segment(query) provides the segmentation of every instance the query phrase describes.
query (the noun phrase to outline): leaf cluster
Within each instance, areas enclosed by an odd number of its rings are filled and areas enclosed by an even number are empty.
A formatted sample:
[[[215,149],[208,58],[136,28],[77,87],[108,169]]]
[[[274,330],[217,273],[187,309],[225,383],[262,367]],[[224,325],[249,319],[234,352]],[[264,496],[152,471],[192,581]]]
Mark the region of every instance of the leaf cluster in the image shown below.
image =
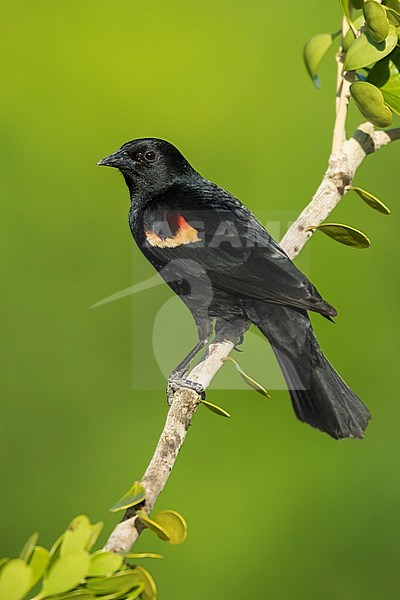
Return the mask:
[[[92,551],[103,528],[102,522],[92,524],[87,516],[81,515],[73,519],[66,531],[62,533],[49,550],[37,544],[39,536],[36,532],[27,541],[19,557],[14,559],[4,558],[0,559],[0,600],[23,600],[29,598],[33,600],[134,600],[138,598],[145,600],[155,600],[157,596],[156,585],[151,575],[145,568],[136,565],[137,560],[152,558],[162,558],[160,554],[147,553],[133,554],[120,554],[102,550]],[[161,511],[157,517],[158,535],[173,544],[182,543],[186,538],[187,528],[183,517],[174,511]],[[39,591],[32,597],[33,590],[40,587]],[[146,526],[144,518],[144,525],[151,529],[151,519]]]
[[[354,81],[350,88],[350,92],[359,110],[364,117],[378,127],[386,127],[392,124],[393,114],[400,115],[400,51],[399,44],[400,22],[400,0],[383,0],[381,4],[376,0],[339,0],[340,6],[349,26],[347,33],[341,41],[339,52],[343,54],[343,70],[352,74]],[[304,46],[304,58],[307,69],[314,82],[319,86],[317,70],[322,59],[341,31],[339,31],[333,34],[319,34],[310,39]],[[357,15],[353,16],[354,11],[362,11]]]
[[[376,0],[338,0],[344,18],[347,22],[348,28],[344,35],[342,29],[332,34],[325,33],[314,36],[304,46],[304,59],[307,70],[317,87],[319,87],[318,68],[321,61],[335,40],[342,34],[338,53],[339,65],[342,65],[342,85],[346,75],[351,81],[350,94],[363,117],[378,127],[386,127],[391,125],[394,114],[400,115],[400,47],[399,43],[400,25],[400,0],[382,0],[382,4]],[[368,248],[371,242],[366,235],[353,227],[338,223],[324,223],[318,226],[310,227],[310,231],[318,230],[340,243],[357,248]],[[352,186],[347,189],[353,190],[367,205],[383,214],[390,214],[389,208],[371,193],[359,187]]]

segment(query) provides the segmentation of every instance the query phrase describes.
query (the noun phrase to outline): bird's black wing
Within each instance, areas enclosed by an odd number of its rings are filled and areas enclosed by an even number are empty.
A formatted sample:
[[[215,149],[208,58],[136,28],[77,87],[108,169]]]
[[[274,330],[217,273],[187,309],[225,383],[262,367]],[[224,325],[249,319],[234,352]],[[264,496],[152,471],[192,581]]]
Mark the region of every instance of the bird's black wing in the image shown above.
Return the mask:
[[[146,254],[164,262],[187,260],[186,268],[190,276],[196,276],[200,270],[207,273],[214,287],[235,296],[262,300],[315,311],[328,316],[336,316],[336,310],[323,299],[310,281],[297,268],[277,243],[244,205],[229,193],[210,182],[202,179],[193,184],[185,183],[177,184],[145,210],[144,218],[144,243],[147,247]]]

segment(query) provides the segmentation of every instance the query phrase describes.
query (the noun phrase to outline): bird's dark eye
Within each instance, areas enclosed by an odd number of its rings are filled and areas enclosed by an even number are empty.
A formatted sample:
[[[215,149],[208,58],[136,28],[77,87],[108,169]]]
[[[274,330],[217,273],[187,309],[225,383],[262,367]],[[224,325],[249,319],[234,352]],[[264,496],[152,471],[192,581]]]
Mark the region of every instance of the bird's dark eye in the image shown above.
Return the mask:
[[[144,156],[147,161],[154,161],[156,157],[156,153],[155,152],[150,150],[145,152]]]

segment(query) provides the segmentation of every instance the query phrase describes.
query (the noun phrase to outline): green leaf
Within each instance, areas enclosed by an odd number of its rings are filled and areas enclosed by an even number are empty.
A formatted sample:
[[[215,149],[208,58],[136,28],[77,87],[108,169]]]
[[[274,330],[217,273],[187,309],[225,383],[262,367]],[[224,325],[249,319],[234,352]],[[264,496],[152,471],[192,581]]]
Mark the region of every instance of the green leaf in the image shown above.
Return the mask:
[[[56,540],[53,544],[50,550],[50,556],[52,557],[56,555],[60,548],[62,542],[64,538],[65,532],[63,532]]]
[[[201,400],[201,404],[202,404],[208,409],[218,415],[223,417],[230,418],[231,415],[226,411],[222,408],[205,400]]]
[[[96,523],[91,525],[91,532],[86,549],[87,550],[89,551],[93,548],[97,541],[102,531],[104,526],[103,522],[100,521]]]
[[[50,554],[48,550],[40,546],[36,546],[33,553],[29,563],[32,573],[31,588],[35,586],[38,581],[42,578],[46,570],[50,560]]]
[[[89,557],[88,552],[82,551],[69,552],[60,557],[51,568],[49,572],[43,587],[37,599],[41,599],[53,595],[64,593],[73,589],[85,578],[89,567]]]
[[[362,249],[370,246],[370,240],[360,231],[352,227],[346,225],[335,223],[327,223],[314,227],[307,228],[310,230],[318,230],[340,243],[353,247]]]
[[[373,40],[377,43],[383,42],[387,37],[389,33],[389,21],[385,10],[382,5],[374,0],[368,0],[364,3],[363,12],[368,30]]]
[[[53,596],[52,595],[51,600],[96,600],[96,596],[90,592],[83,589],[78,589],[80,590],[75,590],[64,594]],[[107,597],[102,596],[102,600],[106,600]]]
[[[87,576],[107,576],[111,575],[120,569],[123,563],[123,556],[103,550],[99,550],[90,556],[90,562]]]
[[[386,90],[382,90],[383,95],[385,100],[385,102],[388,106],[395,114],[400,115],[400,100],[399,96],[395,95],[390,92]]]
[[[154,580],[149,572],[145,569],[141,567],[136,567],[134,572],[138,572],[141,578],[144,585],[144,589],[141,596],[142,600],[156,600],[157,596],[157,589]]]
[[[358,187],[351,186],[350,189],[358,194],[360,198],[361,198],[370,206],[374,209],[384,214],[389,215],[391,210],[383,203],[377,198],[368,192]]]
[[[358,108],[364,117],[370,121],[375,125],[379,127],[384,127],[389,126],[392,122],[392,114],[390,110],[385,104],[382,92],[375,86],[368,82],[356,81],[350,87],[350,92],[356,103]]]
[[[143,509],[137,513],[137,516],[144,527],[149,529],[155,533],[160,538],[165,541],[170,541],[170,537],[167,531],[160,525],[156,522],[149,518],[147,514]]]
[[[50,570],[54,563],[59,559],[60,555],[60,553],[61,545],[65,535],[65,531],[57,539],[52,546],[50,550],[50,559],[49,564],[47,568]]]
[[[157,513],[154,519],[168,534],[170,539],[168,540],[170,544],[177,545],[183,544],[187,537],[187,523],[181,514],[176,511],[170,510],[165,510]]]
[[[353,43],[350,47],[346,55],[344,65],[344,69],[348,71],[359,69],[372,64],[380,60],[389,54],[396,46],[398,38],[396,30],[392,24],[389,28],[389,33],[385,41],[377,43],[373,40],[369,32],[362,33]]]
[[[304,61],[308,72],[316,87],[320,88],[317,72],[319,64],[325,54],[331,45],[336,35],[325,33],[327,34],[320,34],[313,37],[305,44],[303,52]]]
[[[352,43],[355,41],[356,37],[354,32],[352,28],[349,28],[344,38],[343,43],[343,49],[346,53],[347,52]],[[364,23],[364,18],[365,17],[361,16],[355,20],[353,24],[355,29],[358,31]]]
[[[163,559],[164,557],[163,555],[155,553],[150,553],[144,552],[142,553],[129,553],[124,555],[125,560],[126,559],[135,559],[133,560],[140,559],[145,559],[149,558],[154,559]]]
[[[31,587],[31,569],[23,559],[14,559],[7,562],[2,569],[0,575],[0,600],[22,600]]]
[[[350,26],[352,23],[350,13],[349,0],[339,0],[339,2],[342,12],[349,24]]]
[[[260,384],[255,380],[248,375],[240,366],[237,361],[230,356],[223,358],[223,362],[229,361],[233,363],[240,374],[246,383],[256,391],[265,397],[270,398],[270,395],[266,389]]]
[[[29,563],[29,561],[39,538],[39,533],[35,533],[31,535],[31,536],[27,541],[22,550],[20,554],[20,558],[26,562]]]
[[[389,57],[377,63],[368,74],[367,81],[379,88],[383,95],[385,102],[390,109],[397,114],[400,115],[400,74],[399,70],[400,62],[400,51],[397,47]]]
[[[388,18],[391,23],[397,27],[400,23],[400,4],[399,0],[383,0],[382,4],[388,8],[389,9],[388,14]]]
[[[138,587],[132,592],[127,596],[126,595],[126,600],[135,600],[140,597],[143,598],[144,598],[143,594],[145,587],[143,583],[142,585]]]
[[[364,0],[351,0],[351,2],[352,6],[356,9],[362,9],[364,2]],[[355,22],[354,23],[355,25]]]
[[[123,594],[127,593],[136,587],[141,585],[142,579],[135,569],[134,571],[125,571],[117,573],[109,577],[89,578],[86,583],[86,588],[91,591],[97,594]]]
[[[92,534],[92,527],[89,518],[85,515],[80,515],[73,519],[65,533],[61,544],[60,555],[63,556],[68,553],[86,549]]]
[[[110,512],[115,512],[126,509],[133,506],[140,504],[144,502],[146,497],[146,491],[139,481],[135,481],[131,488],[124,495],[110,510]]]

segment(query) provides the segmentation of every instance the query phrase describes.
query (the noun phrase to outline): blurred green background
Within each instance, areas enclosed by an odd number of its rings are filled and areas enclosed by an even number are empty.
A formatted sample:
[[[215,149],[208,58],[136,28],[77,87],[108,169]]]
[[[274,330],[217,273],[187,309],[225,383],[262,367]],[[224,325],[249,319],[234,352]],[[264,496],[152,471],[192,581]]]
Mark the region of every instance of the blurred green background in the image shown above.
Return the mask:
[[[118,518],[107,510],[146,469],[167,411],[159,368],[149,349],[155,317],[172,294],[164,286],[91,310],[96,301],[154,274],[132,243],[127,223],[128,197],[122,178],[114,171],[96,168],[96,161],[133,137],[159,136],[174,142],[203,174],[238,195],[258,215],[301,210],[312,196],[327,165],[333,120],[335,72],[332,50],[321,68],[322,89],[317,93],[302,66],[302,45],[310,35],[339,28],[338,2],[239,2],[235,0],[141,3],[127,0],[56,3],[17,1],[3,5],[2,29],[1,160],[2,196],[1,235],[2,277],[1,414],[0,433],[2,462],[0,536],[0,555],[15,556],[32,530],[41,531],[41,544],[48,545],[77,513],[106,521],[103,542]],[[294,418],[287,392],[277,390],[268,401],[249,391],[210,391],[208,398],[231,411],[232,419],[224,420],[203,409],[198,411],[186,443],[158,507],[179,509],[189,521],[189,539],[183,547],[169,547],[147,532],[135,547],[165,553],[165,560],[148,565],[157,580],[161,600],[267,598],[278,600],[367,600],[399,598],[400,520],[398,319],[398,251],[399,197],[397,176],[400,146],[393,144],[366,160],[355,180],[393,208],[389,218],[372,211],[355,195],[348,195],[332,218],[363,229],[373,239],[370,250],[351,250],[317,234],[308,246],[307,273],[341,313],[335,327],[320,318],[313,319],[323,348],[337,368],[370,407],[374,417],[364,442],[336,441],[300,423]],[[132,382],[132,360],[145,356],[145,379],[157,383],[155,391],[138,389]],[[195,334],[189,319],[179,335],[179,344],[188,349]],[[352,106],[349,132],[361,119]],[[269,387],[268,368],[261,381]]]

